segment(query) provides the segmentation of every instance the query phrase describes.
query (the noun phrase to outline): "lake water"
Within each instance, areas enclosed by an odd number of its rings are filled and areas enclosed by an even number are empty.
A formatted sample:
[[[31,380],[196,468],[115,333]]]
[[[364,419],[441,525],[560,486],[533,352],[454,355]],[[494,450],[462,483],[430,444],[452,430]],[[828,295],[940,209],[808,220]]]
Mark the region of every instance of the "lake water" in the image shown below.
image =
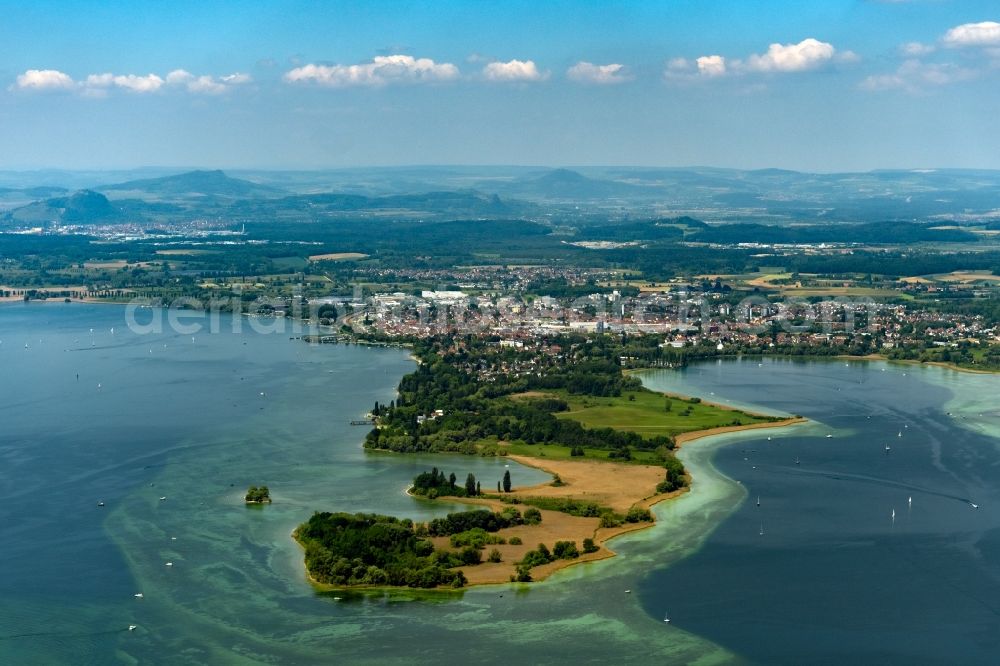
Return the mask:
[[[997,378],[880,364],[733,362],[645,375],[650,386],[810,417],[812,424],[784,429],[699,440],[681,453],[697,482],[682,500],[658,505],[656,527],[613,541],[618,558],[565,570],[540,584],[478,588],[457,593],[318,595],[304,578],[301,552],[288,535],[315,510],[376,511],[425,520],[457,506],[417,501],[402,494],[409,479],[432,465],[488,481],[503,474],[499,460],[454,456],[402,456],[367,453],[360,446],[366,428],[349,426],[377,401],[391,400],[399,377],[414,366],[404,351],[347,346],[311,346],[282,334],[259,334],[246,325],[214,334],[134,333],[126,328],[123,307],[16,303],[0,308],[0,663],[430,663],[465,655],[484,663],[645,663],[996,662],[1000,573],[998,520]],[[248,484],[270,486],[274,505],[247,508],[240,499]],[[541,482],[542,473],[511,464],[515,484]]]
[[[877,363],[748,361],[706,363],[679,373],[652,373],[646,376],[647,385],[804,415],[817,422],[765,438],[757,436],[716,451],[715,468],[736,481],[742,505],[709,536],[700,551],[669,568],[651,573],[642,587],[641,601],[650,613],[659,609],[664,598],[677,598],[671,609],[677,625],[761,663],[1000,663],[1000,438],[1000,377],[964,374],[948,370]]]

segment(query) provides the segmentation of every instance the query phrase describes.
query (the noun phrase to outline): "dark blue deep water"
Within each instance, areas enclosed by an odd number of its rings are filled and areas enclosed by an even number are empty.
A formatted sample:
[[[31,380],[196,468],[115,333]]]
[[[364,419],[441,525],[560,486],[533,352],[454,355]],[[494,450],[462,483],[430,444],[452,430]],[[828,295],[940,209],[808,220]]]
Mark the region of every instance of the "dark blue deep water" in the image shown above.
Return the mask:
[[[703,364],[674,377],[648,376],[648,385],[664,388],[679,380],[687,391],[802,414],[824,425],[745,442],[720,449],[714,459],[718,470],[743,484],[748,498],[708,539],[701,551],[665,570],[652,573],[643,588],[643,603],[652,610],[661,594],[681,599],[672,610],[678,625],[762,663],[1000,663],[1000,442],[989,434],[1000,420],[1000,377],[976,376],[938,369],[873,363],[747,361]],[[956,391],[967,394],[963,404],[949,405]]]
[[[315,592],[304,578],[301,552],[288,535],[315,510],[375,511],[425,519],[456,507],[415,501],[402,492],[414,474],[433,465],[486,479],[502,474],[502,461],[470,457],[377,455],[360,449],[365,429],[349,426],[378,400],[385,402],[413,363],[402,350],[307,345],[288,332],[262,333],[225,319],[220,332],[138,334],[128,329],[121,306],[34,304],[0,305],[0,664],[217,663],[437,663],[464,657],[483,663],[975,663],[1000,663],[1000,439],[1000,378],[877,363],[749,361],[705,364],[680,372],[650,372],[644,379],[652,387],[809,417],[808,425],[697,441],[680,453],[696,478],[691,494],[657,507],[657,526],[613,541],[616,558],[565,570],[541,584],[479,588],[456,594],[357,594],[339,600]],[[240,500],[248,484],[269,484],[275,504],[249,510]],[[544,474],[513,465],[515,484],[540,482]]]

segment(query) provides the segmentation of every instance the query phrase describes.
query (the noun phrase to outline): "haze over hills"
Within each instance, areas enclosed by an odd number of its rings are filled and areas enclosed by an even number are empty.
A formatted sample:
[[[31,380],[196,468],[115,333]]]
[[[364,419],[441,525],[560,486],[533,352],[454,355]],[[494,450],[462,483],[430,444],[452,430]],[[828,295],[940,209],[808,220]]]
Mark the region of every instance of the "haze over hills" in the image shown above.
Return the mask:
[[[477,183],[477,187],[486,191],[494,191],[511,196],[535,200],[569,203],[582,202],[592,202],[610,199],[619,199],[641,201],[649,199],[662,198],[664,192],[653,185],[639,185],[619,180],[588,177],[577,171],[564,168],[559,168],[537,175],[533,174],[502,183],[487,181]]]
[[[154,178],[129,181],[95,188],[112,198],[142,198],[149,197],[169,199],[200,197],[211,197],[237,199],[279,197],[288,193],[278,188],[228,176],[221,170],[205,171],[197,170],[179,174]]]
[[[120,217],[113,208],[132,221],[167,221],[202,216],[237,219],[253,215],[324,217],[350,213],[411,218],[446,219],[506,217],[553,220],[591,216],[675,217],[685,215],[712,223],[818,224],[888,220],[923,221],[993,221],[1000,217],[1000,171],[964,170],[889,170],[858,173],[817,174],[775,169],[748,171],[704,167],[682,168],[591,167],[548,169],[533,167],[453,167],[374,168],[291,172],[197,170],[88,186],[84,189],[105,195],[111,207],[85,207],[69,214],[70,219],[106,222]],[[48,172],[33,186],[30,174],[3,172],[0,177],[0,207],[13,211],[5,216],[6,227],[16,223],[66,222],[63,200],[71,189],[52,184]],[[100,173],[66,177],[67,184],[99,180]]]
[[[166,224],[208,218],[235,223],[261,218],[317,222],[350,215],[400,219],[460,219],[509,218],[539,215],[539,208],[533,204],[466,189],[376,196],[334,192],[303,194],[290,194],[278,188],[229,177],[220,171],[196,171],[159,178],[131,181],[94,190],[79,190],[71,195],[45,198],[15,207],[0,219],[2,226],[43,226],[50,223],[83,225],[90,224],[141,223]],[[37,194],[47,194],[50,188],[36,188]],[[25,190],[16,190],[23,198]]]
[[[109,224],[129,221],[122,208],[111,203],[103,194],[89,190],[81,190],[66,196],[55,197],[32,203],[16,209],[9,214],[10,220],[15,223],[34,225],[43,225],[50,222],[57,222],[61,224]]]

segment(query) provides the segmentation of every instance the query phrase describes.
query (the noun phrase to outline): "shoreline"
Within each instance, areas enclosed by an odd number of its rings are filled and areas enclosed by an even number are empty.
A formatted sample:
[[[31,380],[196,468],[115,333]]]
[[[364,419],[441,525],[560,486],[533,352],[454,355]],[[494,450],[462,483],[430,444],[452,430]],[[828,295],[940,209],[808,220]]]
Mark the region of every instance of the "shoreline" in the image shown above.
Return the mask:
[[[921,361],[913,359],[892,359],[880,353],[861,355],[842,354],[832,355],[807,354],[799,355],[765,354],[748,354],[710,356],[693,360],[692,364],[716,360],[739,360],[743,358],[760,358],[787,360],[819,361],[824,360],[882,361],[891,364],[902,364],[916,366],[933,366],[972,374],[995,375],[1000,374],[1000,370],[968,368],[960,366],[950,362],[938,361]],[[672,367],[659,367],[651,366],[625,369],[624,374],[631,374],[659,370],[681,370],[684,366]],[[727,407],[724,405],[716,405],[720,407]]]
[[[724,426],[702,430],[681,433],[675,436],[676,450],[680,449],[682,445],[704,438],[722,434],[760,429],[775,428],[781,428],[799,424],[808,423],[810,419],[800,416],[795,416],[772,422],[749,424],[737,426]]]
[[[549,546],[557,540],[575,541],[580,548],[583,538],[592,538],[598,549],[593,553],[583,553],[577,558],[566,560],[560,559],[531,569],[533,583],[543,581],[557,572],[579,564],[609,559],[618,555],[609,544],[610,540],[655,526],[657,521],[626,523],[616,527],[599,527],[599,518],[574,516],[554,510],[540,509],[542,520],[540,525],[508,527],[498,533],[505,537],[518,536],[523,540],[521,545],[495,545],[504,558],[501,562],[458,567],[468,579],[466,586],[457,590],[441,588],[424,589],[387,586],[339,586],[316,582],[306,568],[306,578],[319,591],[387,591],[454,592],[479,586],[509,584],[514,562],[542,541]],[[505,496],[513,499],[550,498],[570,498],[610,507],[623,515],[631,506],[649,509],[662,502],[676,499],[688,493],[696,479],[687,474],[687,486],[668,493],[655,493],[656,482],[662,479],[664,468],[660,466],[590,460],[547,459],[515,454],[504,456],[517,463],[560,477],[566,485],[554,486],[547,482],[515,489]],[[779,428],[810,422],[804,417],[792,417],[778,421],[713,428],[676,435],[677,450],[682,445],[713,436],[766,428]],[[413,495],[407,487],[406,494],[412,498],[482,507],[495,512],[513,506],[523,511],[530,504],[506,502],[495,496],[477,498],[447,497],[431,500]],[[448,537],[430,538],[436,547],[448,547]],[[634,488],[648,486],[649,492],[644,494]]]

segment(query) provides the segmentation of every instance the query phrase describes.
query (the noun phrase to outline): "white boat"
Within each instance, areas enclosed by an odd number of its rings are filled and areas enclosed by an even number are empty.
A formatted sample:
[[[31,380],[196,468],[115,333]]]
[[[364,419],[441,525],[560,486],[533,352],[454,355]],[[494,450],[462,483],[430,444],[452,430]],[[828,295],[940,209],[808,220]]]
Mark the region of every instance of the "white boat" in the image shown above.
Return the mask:
[[[134,631],[137,627],[137,625],[133,625],[131,624],[129,625],[128,626],[128,631]]]
[[[800,463],[800,461],[798,457],[796,457],[795,462],[796,465],[799,465]]]
[[[827,433],[826,438],[832,438],[833,436],[832,434],[828,434]]]
[[[165,566],[170,567],[174,566],[172,562],[167,562],[166,561]]]
[[[760,507],[760,498],[759,496],[757,497],[756,506]]]
[[[763,525],[761,522],[759,534],[761,536],[765,535],[764,534],[764,530]]]
[[[159,501],[166,501],[167,499],[167,497],[165,496],[161,496],[159,499]]]
[[[896,510],[892,509],[891,514],[891,519],[893,523],[895,519],[895,511]]]
[[[908,497],[908,508],[911,508],[912,506],[912,496]]]
[[[666,623],[670,623],[670,621],[669,614],[665,614],[664,621]]]
[[[970,502],[971,507],[975,509],[977,509],[979,508],[978,504]]]
[[[143,593],[139,592],[141,593],[137,593],[133,596],[136,598],[140,598],[140,599],[144,597]]]

